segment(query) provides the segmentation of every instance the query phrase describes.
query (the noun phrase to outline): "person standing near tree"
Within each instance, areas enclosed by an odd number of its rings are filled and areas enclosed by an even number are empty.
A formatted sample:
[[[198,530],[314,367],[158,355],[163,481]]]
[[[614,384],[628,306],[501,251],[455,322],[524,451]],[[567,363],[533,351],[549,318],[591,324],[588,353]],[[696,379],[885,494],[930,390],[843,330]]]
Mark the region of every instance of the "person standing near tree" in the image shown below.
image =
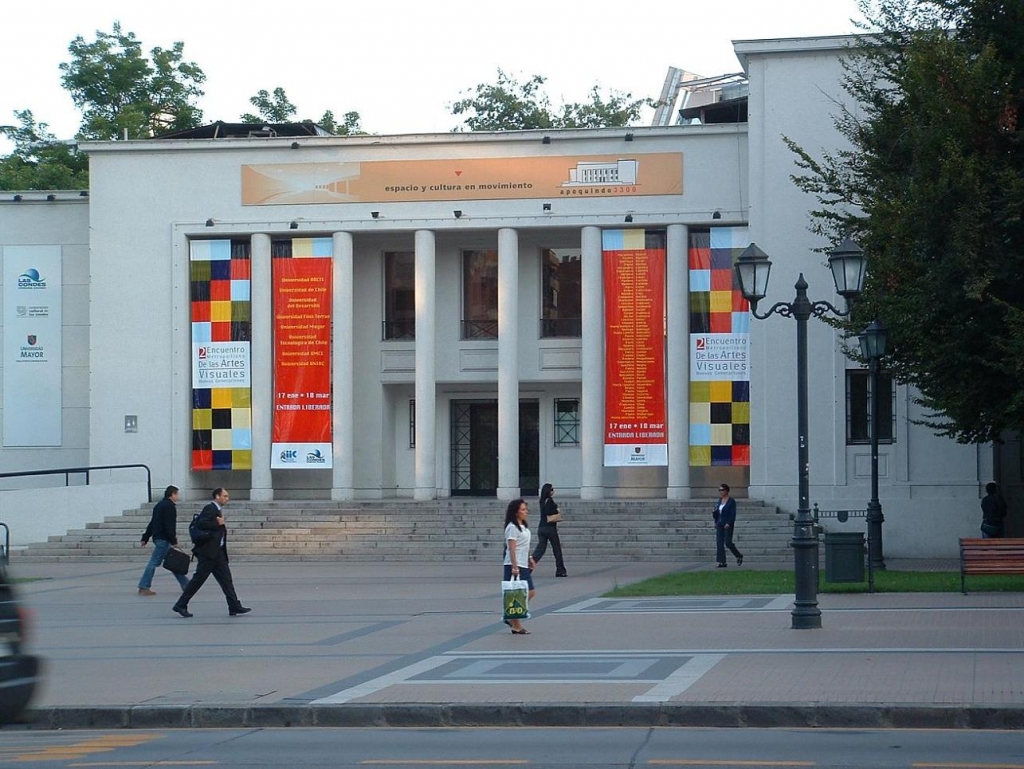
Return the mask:
[[[986,486],[986,495],[981,502],[983,517],[981,528],[983,538],[1001,538],[1004,534],[1004,520],[1007,514],[1007,505],[1000,492],[998,485],[990,481]]]
[[[228,561],[227,548],[227,532],[223,510],[229,500],[229,492],[221,487],[212,492],[213,501],[204,507],[196,522],[196,527],[204,532],[208,532],[209,536],[201,542],[196,543],[193,550],[198,560],[198,565],[192,578],[184,589],[181,596],[171,609],[186,618],[194,616],[188,610],[188,603],[212,573],[220,586],[227,601],[230,616],[236,616],[248,613],[251,609],[243,606],[236,594]]]
[[[736,516],[736,502],[730,495],[730,487],[723,483],[719,487],[720,500],[713,513],[716,531],[716,561],[719,568],[727,567],[725,551],[727,547],[736,558],[738,566],[743,564],[743,556],[733,543],[733,538]]]
[[[151,538],[153,542],[153,552],[138,584],[138,595],[149,597],[157,595],[151,588],[156,567],[161,564],[169,549],[178,545],[176,534],[176,504],[179,494],[179,488],[170,484],[165,490],[163,498],[154,507],[151,519],[141,538],[141,546],[145,547]],[[184,574],[174,574],[183,590],[188,583],[188,577]]]

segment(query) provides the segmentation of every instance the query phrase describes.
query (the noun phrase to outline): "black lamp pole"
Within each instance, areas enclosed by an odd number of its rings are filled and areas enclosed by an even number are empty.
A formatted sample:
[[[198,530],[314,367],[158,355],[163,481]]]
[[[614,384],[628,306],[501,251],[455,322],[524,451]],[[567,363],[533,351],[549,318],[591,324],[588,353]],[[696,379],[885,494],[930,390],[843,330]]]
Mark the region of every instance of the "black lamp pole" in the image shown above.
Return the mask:
[[[870,382],[871,391],[869,404],[870,410],[871,497],[867,507],[868,542],[868,564],[869,592],[874,592],[874,571],[885,569],[882,533],[884,518],[878,495],[878,453],[880,386],[879,382],[880,360],[885,353],[887,338],[887,332],[877,320],[871,323],[859,337],[862,355],[869,362]]]
[[[741,291],[750,304],[752,316],[763,321],[773,314],[794,318],[797,322],[798,505],[791,545],[794,551],[795,599],[791,617],[792,629],[819,629],[822,625],[817,599],[818,577],[818,543],[809,501],[808,391],[807,322],[812,315],[820,318],[830,312],[839,316],[848,315],[825,301],[811,302],[806,295],[808,286],[801,272],[795,285],[796,297],[792,303],[778,302],[762,315],[757,312],[757,303],[765,296],[771,265],[767,255],[753,243],[740,255],[736,268]],[[838,293],[850,301],[862,291],[864,270],[863,251],[852,241],[848,239],[830,253],[829,260]]]

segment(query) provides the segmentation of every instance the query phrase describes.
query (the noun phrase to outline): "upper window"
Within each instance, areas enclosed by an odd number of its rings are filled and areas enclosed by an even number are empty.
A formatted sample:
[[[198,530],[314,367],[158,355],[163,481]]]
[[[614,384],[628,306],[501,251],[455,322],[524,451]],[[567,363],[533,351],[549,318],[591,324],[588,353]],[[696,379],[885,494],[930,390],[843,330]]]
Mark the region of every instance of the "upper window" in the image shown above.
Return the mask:
[[[384,307],[383,340],[408,340],[415,339],[415,267],[414,252],[384,252]]]
[[[871,376],[869,370],[859,369],[848,369],[846,373],[847,395],[847,444],[870,444],[871,390]],[[883,443],[895,443],[895,392],[891,375],[886,373],[880,373],[878,378],[880,391],[878,398],[874,400],[878,407],[878,442]]]
[[[541,253],[543,299],[541,325],[541,338],[566,337],[580,338],[581,332],[581,250],[543,249]]]
[[[463,252],[463,306],[462,339],[492,339],[498,337],[498,255],[496,250],[478,251],[467,250]]]

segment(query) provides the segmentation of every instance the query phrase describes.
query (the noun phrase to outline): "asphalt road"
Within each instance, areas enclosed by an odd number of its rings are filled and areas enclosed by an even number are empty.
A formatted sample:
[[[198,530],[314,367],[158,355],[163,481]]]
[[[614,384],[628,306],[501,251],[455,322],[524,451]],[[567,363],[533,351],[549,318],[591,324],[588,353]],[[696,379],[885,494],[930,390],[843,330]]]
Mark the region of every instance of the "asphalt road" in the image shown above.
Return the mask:
[[[733,767],[820,767],[824,769],[894,767],[917,769],[1024,769],[1024,741],[1019,732],[944,730],[845,730],[630,728],[601,729],[529,728],[481,729],[290,729],[114,730],[110,731],[38,732],[0,730],[0,766],[29,765],[37,769],[73,767],[299,767],[305,769],[324,767],[513,767],[573,769],[612,767],[687,767],[691,769]]]

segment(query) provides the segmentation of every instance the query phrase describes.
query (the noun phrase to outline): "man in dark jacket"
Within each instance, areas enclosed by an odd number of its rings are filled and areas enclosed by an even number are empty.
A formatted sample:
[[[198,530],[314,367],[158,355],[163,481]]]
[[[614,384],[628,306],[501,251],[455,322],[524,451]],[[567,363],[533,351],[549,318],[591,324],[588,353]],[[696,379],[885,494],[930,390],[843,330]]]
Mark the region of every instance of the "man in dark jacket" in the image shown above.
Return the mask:
[[[176,506],[179,490],[176,486],[171,485],[166,488],[163,499],[155,505],[150,522],[141,538],[141,546],[145,547],[151,538],[153,542],[154,550],[138,584],[138,595],[147,597],[156,595],[151,586],[156,567],[161,564],[168,550],[178,544],[176,534]],[[175,574],[182,588],[188,584],[188,576]]]
[[[213,501],[205,506],[196,522],[197,528],[210,535],[202,541],[194,544],[193,553],[197,556],[198,564],[192,578],[175,604],[171,609],[185,618],[194,616],[188,610],[188,603],[205,582],[208,577],[212,574],[220,586],[226,598],[230,617],[249,613],[251,609],[243,606],[236,595],[229,565],[226,545],[227,533],[223,510],[229,499],[228,490],[218,487],[212,493]]]

